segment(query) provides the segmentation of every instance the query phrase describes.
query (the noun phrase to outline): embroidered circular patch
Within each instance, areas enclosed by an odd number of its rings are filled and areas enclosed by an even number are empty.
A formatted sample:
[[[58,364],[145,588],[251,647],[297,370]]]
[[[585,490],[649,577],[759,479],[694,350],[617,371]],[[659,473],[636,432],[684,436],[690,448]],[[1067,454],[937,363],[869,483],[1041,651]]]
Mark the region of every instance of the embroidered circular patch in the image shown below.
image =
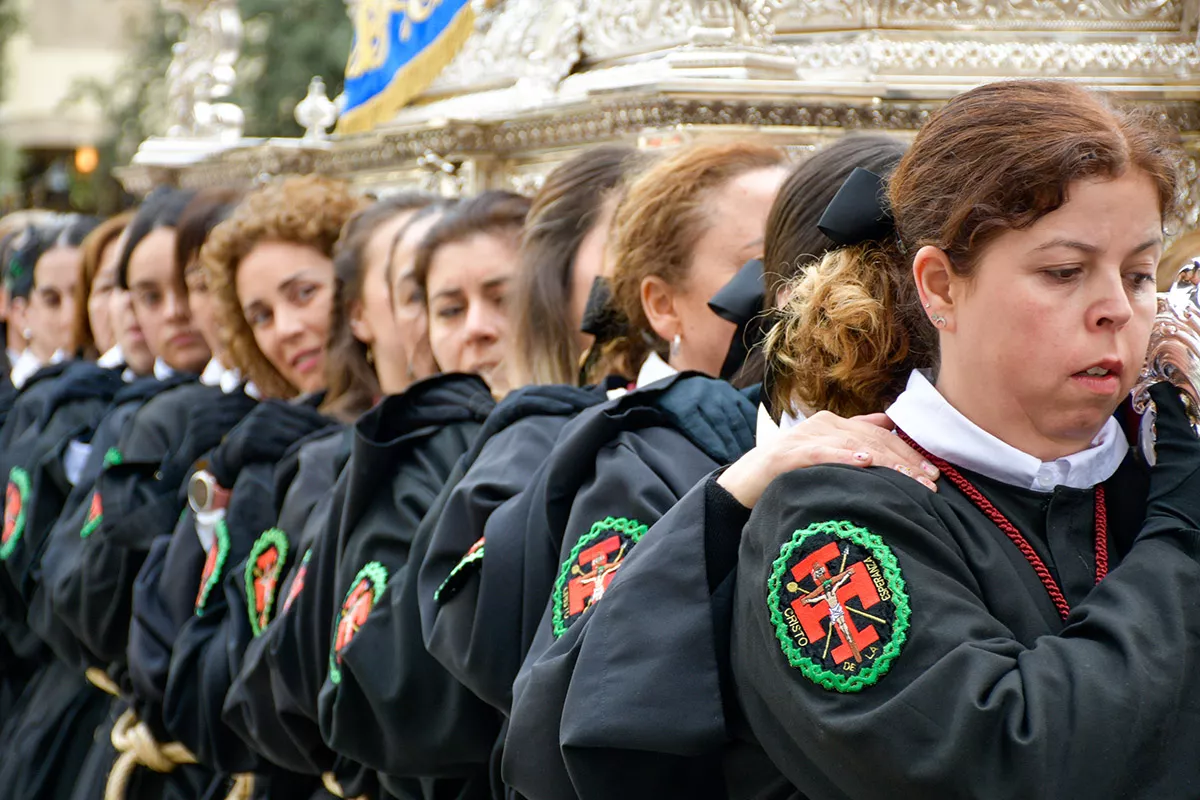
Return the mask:
[[[28,473],[20,467],[15,467],[11,469],[6,491],[6,495],[3,527],[0,531],[0,560],[7,560],[16,548],[23,534],[26,520],[26,505],[30,489],[30,478]]]
[[[253,546],[246,563],[244,574],[248,612],[253,635],[258,637],[270,622],[279,577],[285,564],[289,549],[289,543],[285,532],[278,528],[272,528],[263,532]]]
[[[339,611],[334,628],[333,642],[330,657],[329,679],[335,684],[340,683],[341,677],[340,667],[342,659],[341,653],[350,643],[365,622],[375,604],[379,602],[385,590],[388,578],[387,569],[378,562],[369,562],[359,572],[354,579]]]
[[[195,605],[195,616],[203,616],[206,604],[213,590],[220,581],[224,565],[227,559],[230,547],[230,540],[227,527],[224,520],[219,520],[214,526],[214,540],[207,554],[200,580],[200,586]]]
[[[283,606],[283,611],[286,612],[292,605],[300,593],[304,586],[308,566],[312,552],[310,547],[304,554],[290,585]]]
[[[88,513],[80,532],[80,537],[84,539],[88,538],[103,522],[103,510],[102,499],[99,491],[94,491],[91,496]]]
[[[631,547],[635,545],[648,528],[636,520],[609,517],[595,523],[587,534],[579,539],[561,569],[552,594],[552,621],[555,638],[561,637],[575,620],[601,599],[614,578],[617,570]]]
[[[876,682],[887,672],[906,640],[910,615],[909,600],[897,559],[880,537],[847,521],[818,522],[797,532],[782,547],[767,583],[770,616],[783,652],[791,666],[825,689],[855,693]]]

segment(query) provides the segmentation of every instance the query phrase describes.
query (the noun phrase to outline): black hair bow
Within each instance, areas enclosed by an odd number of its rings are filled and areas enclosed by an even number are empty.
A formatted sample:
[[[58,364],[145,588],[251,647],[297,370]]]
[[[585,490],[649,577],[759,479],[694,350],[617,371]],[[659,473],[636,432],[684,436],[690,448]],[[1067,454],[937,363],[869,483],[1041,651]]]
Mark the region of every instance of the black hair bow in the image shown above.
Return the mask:
[[[727,380],[733,377],[742,366],[751,350],[759,345],[765,337],[770,320],[764,312],[765,290],[763,277],[764,265],[760,259],[752,259],[745,264],[731,280],[708,301],[709,308],[719,316],[737,326],[720,374],[721,378]]]
[[[580,328],[582,332],[590,334],[595,338],[596,346],[624,335],[628,332],[628,324],[623,315],[611,305],[612,291],[606,278],[598,276],[594,281],[589,294]]]
[[[839,246],[850,246],[870,241],[879,241],[895,235],[894,220],[885,201],[886,183],[884,178],[864,168],[854,168],[822,215],[816,227]]]

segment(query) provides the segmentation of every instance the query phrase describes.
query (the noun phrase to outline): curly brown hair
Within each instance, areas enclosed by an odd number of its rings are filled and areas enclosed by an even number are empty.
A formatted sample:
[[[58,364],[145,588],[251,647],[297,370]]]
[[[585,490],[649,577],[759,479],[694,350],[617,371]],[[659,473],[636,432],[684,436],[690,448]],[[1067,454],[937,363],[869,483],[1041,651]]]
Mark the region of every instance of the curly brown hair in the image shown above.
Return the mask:
[[[753,141],[695,144],[655,164],[630,183],[617,208],[609,234],[607,258],[611,266],[612,307],[626,319],[628,333],[603,344],[600,358],[590,359],[589,379],[596,380],[612,373],[632,378],[653,349],[665,354],[666,344],[653,332],[641,301],[641,285],[645,278],[656,275],[674,287],[686,281],[693,250],[708,221],[706,201],[711,193],[748,172],[785,165],[787,159],[780,149]]]
[[[801,277],[767,343],[771,374],[775,377],[771,398],[778,409],[795,409],[797,403],[846,416],[881,411],[901,392],[912,369],[937,366],[938,335],[924,314],[912,274],[912,258],[925,245],[945,251],[957,276],[970,278],[986,246],[1005,231],[1025,229],[1066,203],[1069,184],[1080,179],[1119,177],[1132,168],[1143,171],[1156,182],[1163,221],[1173,214],[1180,186],[1178,136],[1149,112],[1116,108],[1097,93],[1064,81],[999,81],[960,94],[929,119],[888,181],[887,200],[895,220],[896,236],[832,251]]]
[[[201,250],[201,256],[216,303],[230,365],[238,369],[268,397],[293,397],[299,392],[269,361],[258,346],[251,327],[245,318],[236,288],[237,269],[243,258],[260,242],[279,241],[310,247],[330,258],[343,226],[367,201],[353,193],[347,183],[316,175],[280,179],[248,194],[225,221],[216,226]]]

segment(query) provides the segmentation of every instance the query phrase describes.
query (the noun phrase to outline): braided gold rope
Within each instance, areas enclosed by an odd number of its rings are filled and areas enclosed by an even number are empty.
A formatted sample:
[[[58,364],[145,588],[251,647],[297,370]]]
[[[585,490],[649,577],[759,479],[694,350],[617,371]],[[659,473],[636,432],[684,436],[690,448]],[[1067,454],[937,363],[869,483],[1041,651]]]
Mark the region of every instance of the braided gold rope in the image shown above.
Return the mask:
[[[322,776],[323,786],[329,793],[338,798],[345,798],[344,790],[338,781],[333,772],[325,772]],[[350,800],[369,800],[365,794]]]
[[[112,744],[119,754],[110,772],[105,789],[104,800],[124,800],[130,778],[137,766],[143,766],[160,773],[169,773],[180,765],[197,763],[195,757],[188,749],[178,742],[163,744],[157,742],[145,724],[139,720],[133,709],[128,709],[117,720],[111,734]]]
[[[253,773],[240,773],[233,776],[233,784],[228,795],[225,800],[251,800],[255,786],[255,778]]]
[[[97,688],[114,697],[119,697],[119,690],[114,681],[110,678],[106,672],[96,667],[86,669],[85,678]]]

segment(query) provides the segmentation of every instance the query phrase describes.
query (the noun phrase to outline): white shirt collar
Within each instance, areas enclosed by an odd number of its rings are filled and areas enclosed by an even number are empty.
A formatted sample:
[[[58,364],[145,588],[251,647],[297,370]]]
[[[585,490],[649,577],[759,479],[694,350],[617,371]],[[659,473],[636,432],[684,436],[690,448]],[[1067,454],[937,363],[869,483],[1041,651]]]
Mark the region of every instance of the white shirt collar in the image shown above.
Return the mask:
[[[45,366],[61,363],[66,360],[67,355],[64,350],[56,350],[48,362],[44,363],[33,353],[32,349],[26,348],[12,365],[10,379],[16,389],[21,389],[32,376]]]
[[[226,368],[215,356],[210,361],[201,375],[200,382],[207,386],[218,387],[226,394],[230,394],[242,386],[242,378],[240,372],[236,369]]]
[[[221,378],[226,371],[224,367],[218,359],[214,357],[208,362],[198,381],[203,385],[211,387],[216,387],[221,385]]]
[[[1088,449],[1050,462],[1045,462],[1013,447],[978,427],[950,404],[920,371],[913,371],[905,389],[886,413],[898,427],[929,452],[957,466],[1010,485],[1047,493],[1060,486],[1086,490],[1103,482],[1116,472],[1128,453],[1129,445],[1118,422],[1110,417]]]
[[[160,358],[156,358],[153,365],[153,374],[154,378],[160,381],[165,381],[175,376],[176,371]]]
[[[96,362],[97,366],[107,369],[114,369],[124,364],[124,355],[121,347],[118,343],[99,357]]]
[[[672,367],[656,353],[651,352],[644,362],[639,371],[635,385],[639,388],[647,385],[676,375],[679,371]]]
[[[21,389],[28,381],[43,365],[31,349],[25,349],[12,364],[10,379],[15,388]]]
[[[763,445],[777,438],[784,432],[797,426],[806,419],[806,415],[801,411],[791,412],[784,412],[778,424],[774,422],[765,405],[759,403],[756,422],[756,445]]]

